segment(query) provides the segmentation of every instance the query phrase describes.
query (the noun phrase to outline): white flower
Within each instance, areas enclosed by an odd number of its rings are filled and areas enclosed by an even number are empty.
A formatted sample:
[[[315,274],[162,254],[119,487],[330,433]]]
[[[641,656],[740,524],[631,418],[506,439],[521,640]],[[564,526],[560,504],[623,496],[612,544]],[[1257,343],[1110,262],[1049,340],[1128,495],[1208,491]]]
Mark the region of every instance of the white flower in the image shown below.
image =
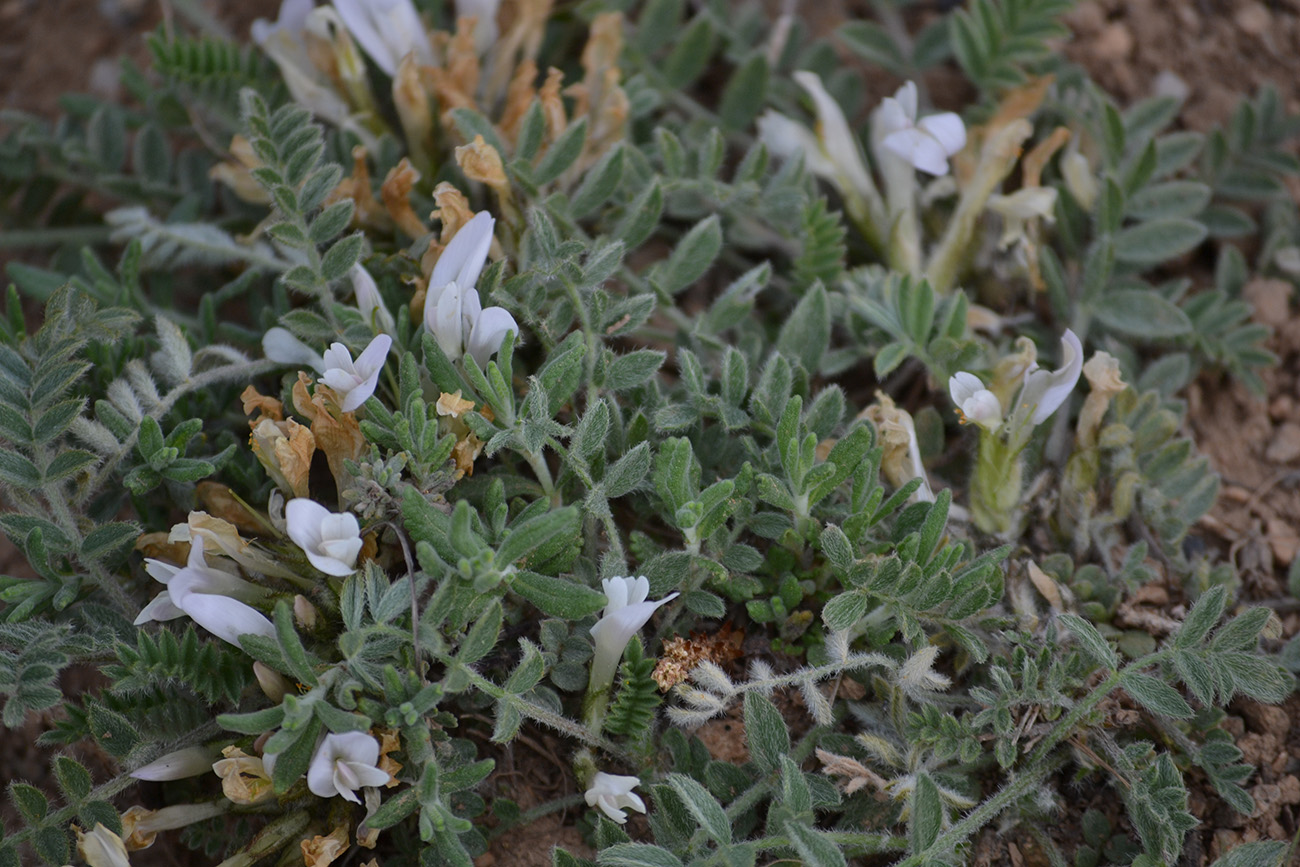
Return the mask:
[[[238,647],[240,635],[253,634],[275,639],[275,628],[267,617],[256,609],[236,599],[227,596],[193,591],[192,586],[199,578],[183,569],[171,582],[168,589],[172,599],[180,609],[196,623],[218,637]]]
[[[806,71],[796,71],[792,77],[812,98],[818,122],[817,133],[821,150],[826,160],[835,167],[836,172],[852,191],[863,191],[874,188],[856,136],[851,130],[839,104],[825,89],[820,78],[814,73]]]
[[[485,55],[497,41],[499,34],[497,19],[500,4],[500,0],[456,0],[456,15],[458,19],[472,17],[476,21],[474,34],[477,52],[481,55]]]
[[[1079,379],[1083,365],[1083,351],[1079,338],[1068,328],[1061,338],[1063,362],[1061,367],[1054,371],[1031,369],[1026,376],[1017,404],[1022,407],[1032,407],[1033,411],[1030,421],[1034,425],[1040,424],[1053,414],[1068,397]]]
[[[325,365],[323,357],[304,343],[283,327],[276,326],[268,330],[263,338],[263,351],[267,359],[278,363],[293,366],[308,366],[320,373],[324,373]]]
[[[612,683],[615,670],[631,637],[641,629],[657,609],[679,595],[675,592],[656,602],[645,601],[650,589],[648,577],[614,577],[602,581],[607,600],[603,615],[590,630],[595,643],[595,652],[591,670],[590,689],[596,691],[606,688]]]
[[[805,167],[815,175],[832,182],[839,182],[836,166],[827,155],[814,133],[801,123],[785,115],[769,109],[758,121],[757,125],[760,139],[772,154],[787,159],[802,153]]]
[[[474,286],[486,262],[493,236],[494,219],[486,212],[479,212],[459,230],[435,263],[425,300],[424,324],[448,358],[453,361],[468,353],[482,368],[500,347],[507,333],[518,333],[518,326],[512,315],[502,307],[482,308],[478,293]]]
[[[76,828],[78,852],[89,867],[131,867],[123,840],[101,823],[97,823],[92,831],[84,832]]]
[[[1009,195],[994,194],[988,199],[988,208],[1003,217],[1004,230],[998,242],[1001,249],[1006,249],[1014,244],[1030,242],[1025,232],[1028,222],[1033,219],[1042,219],[1049,223],[1054,222],[1054,210],[1057,198],[1057,190],[1052,187],[1024,187]]]
[[[1000,402],[994,393],[986,388],[981,380],[973,374],[963,371],[955,374],[949,380],[950,395],[957,409],[963,423],[975,423],[988,430],[993,430],[1002,423],[1002,410]]]
[[[627,820],[626,808],[642,813],[646,813],[644,801],[632,791],[640,782],[639,778],[635,776],[612,775],[602,772],[597,772],[585,794],[585,799],[588,806],[600,808],[610,819],[619,824],[625,824]]]
[[[204,556],[204,537],[196,534],[192,538],[187,567],[179,568],[154,560],[146,560],[146,571],[167,588],[143,609],[135,621],[135,626],[154,620],[169,620],[185,614],[208,631],[237,646],[239,635],[252,633],[272,637],[275,631],[268,619],[243,601],[259,601],[267,596],[267,591],[229,572],[208,565]]]
[[[179,804],[154,810],[135,805],[127,809],[122,816],[124,843],[129,850],[145,849],[153,845],[158,832],[177,829],[224,814],[228,810],[225,804],[215,802]]]
[[[317,69],[310,56],[306,41],[307,29],[320,29],[312,26],[314,18],[319,18],[321,11],[314,8],[314,0],[283,0],[277,21],[272,23],[260,18],[254,21],[251,28],[252,39],[277,65],[294,100],[322,119],[351,128],[355,125],[349,121],[350,110],[344,98],[334,90],[332,83]]]
[[[434,65],[435,59],[422,21],[410,0],[334,0],[334,6],[348,30],[379,68],[391,77],[395,75],[400,62],[406,55],[414,53],[416,61],[424,65]]]
[[[385,305],[372,275],[358,262],[348,272],[354,290],[357,306],[366,322],[379,333],[395,334],[396,326],[392,315]]]
[[[327,734],[318,747],[307,772],[308,787],[312,793],[326,798],[338,795],[355,803],[361,803],[355,792],[362,787],[384,785],[390,779],[389,774],[376,766],[379,757],[380,743],[366,732],[348,732],[340,734]]]
[[[298,498],[288,501],[285,507],[287,534],[306,554],[312,565],[325,574],[342,577],[354,573],[357,557],[363,545],[356,516],[349,512],[333,513],[311,499]]]
[[[177,780],[208,773],[217,755],[217,751],[204,746],[194,746],[167,754],[131,772],[130,776],[137,779],[151,781],[164,781]]]
[[[909,81],[902,86],[893,97],[885,98],[876,112],[874,122],[876,133],[884,148],[910,163],[916,168],[939,177],[948,173],[948,159],[965,147],[966,137],[965,127],[959,115],[949,112],[936,114],[917,120],[917,85]]]
[[[345,412],[355,411],[372,395],[393,339],[387,334],[376,335],[354,362],[346,346],[336,342],[324,353],[323,360],[326,368],[319,381],[332,389],[341,399],[341,409]]]

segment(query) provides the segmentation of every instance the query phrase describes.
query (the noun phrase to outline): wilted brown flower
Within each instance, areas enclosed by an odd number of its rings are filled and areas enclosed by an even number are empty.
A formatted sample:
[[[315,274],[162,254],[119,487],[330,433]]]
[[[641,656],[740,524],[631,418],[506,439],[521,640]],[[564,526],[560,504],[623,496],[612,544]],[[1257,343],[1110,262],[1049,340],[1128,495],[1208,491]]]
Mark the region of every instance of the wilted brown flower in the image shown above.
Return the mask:
[[[744,636],[744,631],[734,629],[731,623],[726,623],[720,630],[712,635],[696,632],[689,638],[675,637],[664,642],[660,658],[652,674],[661,691],[666,692],[674,686],[684,681],[692,669],[706,661],[721,665],[740,657]]]

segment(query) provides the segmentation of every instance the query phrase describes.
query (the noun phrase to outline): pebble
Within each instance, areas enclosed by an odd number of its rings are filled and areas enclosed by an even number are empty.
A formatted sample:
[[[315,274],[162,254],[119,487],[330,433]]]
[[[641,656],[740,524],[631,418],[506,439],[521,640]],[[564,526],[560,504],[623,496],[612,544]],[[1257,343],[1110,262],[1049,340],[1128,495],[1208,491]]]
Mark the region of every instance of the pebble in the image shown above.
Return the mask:
[[[1133,38],[1126,25],[1120,22],[1114,22],[1105,26],[1094,43],[1093,51],[1096,58],[1103,61],[1113,62],[1125,59],[1131,54],[1134,43]]]
[[[1256,279],[1249,282],[1243,289],[1243,296],[1254,309],[1254,318],[1259,322],[1270,327],[1279,328],[1291,320],[1290,303],[1293,288],[1290,282],[1279,279]]]
[[[1293,422],[1286,422],[1277,428],[1276,432],[1265,453],[1266,460],[1275,463],[1289,463],[1300,457],[1300,425]]]
[[[1272,26],[1272,16],[1267,7],[1258,2],[1250,2],[1243,5],[1234,15],[1234,21],[1240,30],[1252,36],[1258,37],[1267,32]]]
[[[1241,709],[1242,715],[1255,731],[1277,735],[1284,735],[1288,732],[1290,725],[1289,715],[1281,707],[1250,702],[1243,702]]]

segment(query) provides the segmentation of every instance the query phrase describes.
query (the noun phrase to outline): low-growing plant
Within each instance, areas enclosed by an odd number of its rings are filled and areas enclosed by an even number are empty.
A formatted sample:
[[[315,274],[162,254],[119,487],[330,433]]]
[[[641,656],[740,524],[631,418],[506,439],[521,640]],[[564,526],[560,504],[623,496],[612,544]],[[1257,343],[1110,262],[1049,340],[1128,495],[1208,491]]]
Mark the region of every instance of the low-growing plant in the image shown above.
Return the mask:
[[[1294,278],[1298,220],[1280,180],[1300,170],[1287,145],[1300,126],[1267,88],[1208,137],[1171,129],[1180,103],[1164,96],[1123,110],[1048,45],[1061,33],[1059,0],[974,0],[911,35],[897,8],[815,39],[798,17],[682,0],[438,3],[285,0],[277,21],[254,24],[252,47],[169,30],[152,38],[153,70],[127,69],[131,106],[72,100],[58,126],[15,115],[0,148],[0,190],[21,244],[56,246],[48,268],[14,264],[0,336],[0,529],[28,558],[30,576],[0,576],[0,680],[6,728],[59,708],[42,746],[95,742],[116,771],[100,779],[67,753],[52,759],[56,791],[15,779],[7,791],[23,824],[0,837],[0,863],[121,865],[164,830],[215,863],[471,864],[499,838],[554,812],[580,810],[584,851],[553,850],[554,865],[962,864],[983,827],[1025,827],[1055,864],[1174,864],[1193,828],[1186,774],[1201,774],[1232,810],[1250,813],[1249,766],[1220,723],[1234,696],[1279,703],[1293,691],[1296,652],[1270,656],[1279,630],[1270,609],[1242,607],[1233,566],[1183,543],[1217,496],[1218,478],[1182,431],[1181,389],[1208,370],[1256,390],[1272,357],[1240,294],[1253,272]],[[1124,595],[1157,578],[1186,603],[1183,621],[1159,639],[1115,621]],[[959,112],[930,112],[920,73],[955,60],[979,96]],[[550,792],[515,792],[505,758],[527,754],[562,771]],[[859,124],[864,75],[913,77]],[[1220,866],[1282,864],[1286,840],[1238,847]],[[1078,787],[1112,788],[1123,811],[1074,815]],[[59,678],[75,664],[97,667],[103,686],[66,695]],[[1043,827],[1049,816],[1079,824],[1083,845],[1069,853]],[[1217,256],[1210,285],[1176,276],[1186,255]],[[695,733],[725,715],[735,748],[711,751]],[[1221,239],[1264,235],[1253,262]],[[45,304],[39,327],[24,320],[24,298]],[[84,196],[115,201],[100,225]]]

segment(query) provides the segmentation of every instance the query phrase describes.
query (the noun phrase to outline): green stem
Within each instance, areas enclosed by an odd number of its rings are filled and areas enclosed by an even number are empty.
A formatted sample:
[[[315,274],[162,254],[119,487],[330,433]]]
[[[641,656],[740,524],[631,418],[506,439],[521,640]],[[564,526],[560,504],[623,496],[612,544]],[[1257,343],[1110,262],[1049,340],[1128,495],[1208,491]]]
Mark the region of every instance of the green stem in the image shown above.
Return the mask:
[[[583,794],[573,794],[547,802],[522,813],[517,822],[510,824],[503,824],[492,830],[488,835],[489,840],[496,839],[506,833],[525,827],[542,818],[553,813],[582,805],[585,799]]]
[[[1038,745],[1025,763],[1025,769],[1005,786],[936,838],[930,846],[898,863],[895,867],[916,867],[936,860],[943,854],[949,852],[993,819],[1014,802],[1040,784],[1042,779],[1053,769],[1047,760],[1052,750],[1073,733],[1077,724],[1097,707],[1120,684],[1121,672],[1115,671],[1100,683],[1068,713],[1062,718]],[[1158,652],[1135,661],[1124,669],[1139,670],[1160,660]]]
[[[463,673],[469,682],[493,699],[507,702],[523,716],[548,726],[591,747],[599,748],[622,760],[628,759],[624,750],[599,735],[593,735],[582,725],[568,718],[528,702],[524,697],[513,694],[482,676],[471,668],[458,662],[453,662],[454,667]]]

